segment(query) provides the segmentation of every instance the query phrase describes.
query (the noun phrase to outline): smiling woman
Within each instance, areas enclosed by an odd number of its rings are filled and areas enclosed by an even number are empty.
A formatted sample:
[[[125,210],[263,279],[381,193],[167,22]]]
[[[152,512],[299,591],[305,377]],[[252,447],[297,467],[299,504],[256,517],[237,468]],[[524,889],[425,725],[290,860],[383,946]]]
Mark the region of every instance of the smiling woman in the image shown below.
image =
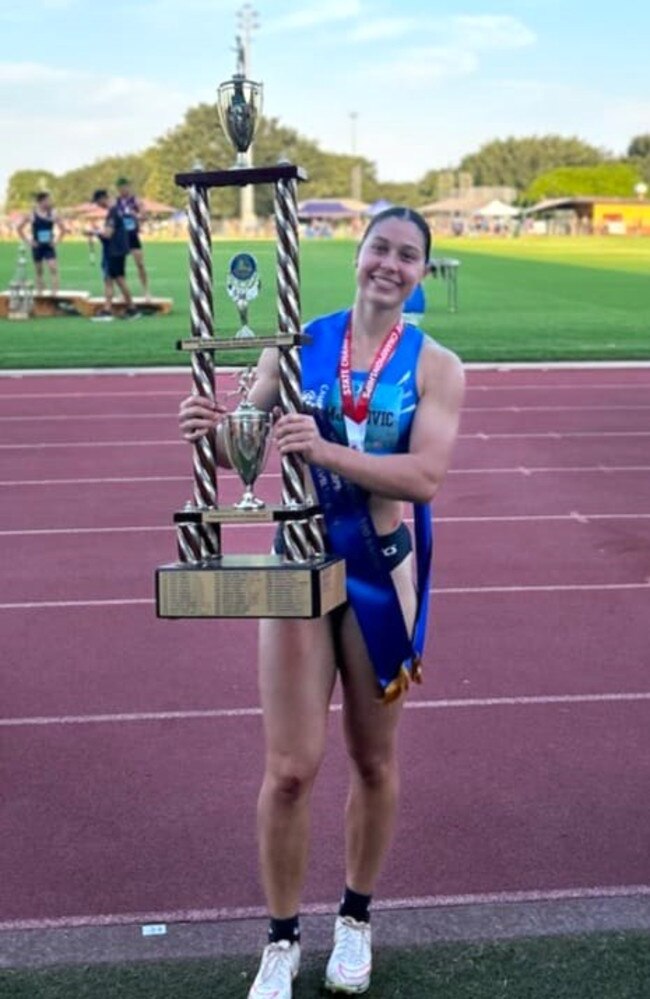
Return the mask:
[[[398,776],[396,734],[407,687],[420,679],[428,604],[431,543],[431,501],[444,479],[457,432],[464,380],[459,359],[402,319],[402,305],[429,269],[430,235],[424,218],[406,208],[391,208],[373,218],[356,253],[356,296],[352,308],[320,317],[306,326],[309,341],[301,351],[304,411],[279,416],[274,435],[281,455],[299,453],[308,464],[325,522],[327,549],[346,560],[347,602],[325,617],[309,620],[272,619],[260,621],[259,681],[265,732],[266,766],[258,803],[258,823],[262,877],[270,915],[269,942],[248,999],[289,999],[300,958],[299,904],[306,871],[311,790],[323,759],[331,698],[338,677],[342,688],[344,733],[350,768],[346,821],[345,889],[335,926],[335,944],[325,972],[328,990],[355,995],[368,990],[371,968],[370,900],[392,835],[397,805]],[[222,422],[225,408],[201,396],[190,396],[181,403],[180,424],[184,438],[192,442]],[[280,403],[277,350],[263,352],[249,399],[258,408],[270,412]],[[405,503],[413,503],[415,546],[405,522]],[[219,462],[227,466],[227,455],[219,444]],[[281,535],[274,548],[282,553]]]

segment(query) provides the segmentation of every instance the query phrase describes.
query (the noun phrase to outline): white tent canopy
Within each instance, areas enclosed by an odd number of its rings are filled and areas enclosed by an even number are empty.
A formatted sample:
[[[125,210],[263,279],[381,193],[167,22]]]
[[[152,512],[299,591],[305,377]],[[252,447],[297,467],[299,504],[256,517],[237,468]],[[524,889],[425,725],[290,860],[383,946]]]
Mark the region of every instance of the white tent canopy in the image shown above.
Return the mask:
[[[520,214],[520,210],[502,201],[496,199],[491,201],[482,208],[475,211],[474,215],[478,216],[496,218],[511,218]]]

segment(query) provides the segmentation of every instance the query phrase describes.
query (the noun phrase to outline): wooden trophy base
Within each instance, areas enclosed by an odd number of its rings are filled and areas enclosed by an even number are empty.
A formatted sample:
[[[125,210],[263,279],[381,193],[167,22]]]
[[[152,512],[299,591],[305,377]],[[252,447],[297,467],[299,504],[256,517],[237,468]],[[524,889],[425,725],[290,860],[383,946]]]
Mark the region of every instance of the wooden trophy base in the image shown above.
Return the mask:
[[[343,559],[330,556],[315,557],[306,562],[290,562],[280,555],[256,555],[232,554],[196,563],[175,563],[159,567],[156,571],[156,594],[157,616],[164,618],[315,618],[323,616],[346,601],[345,564]]]

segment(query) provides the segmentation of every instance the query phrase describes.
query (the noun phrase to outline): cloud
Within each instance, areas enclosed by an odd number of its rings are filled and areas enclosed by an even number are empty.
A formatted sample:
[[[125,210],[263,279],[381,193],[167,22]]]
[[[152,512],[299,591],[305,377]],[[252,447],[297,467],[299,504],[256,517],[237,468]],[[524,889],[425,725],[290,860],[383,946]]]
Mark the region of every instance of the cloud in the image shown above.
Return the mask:
[[[534,44],[535,36],[520,20],[507,16],[454,16],[446,18],[419,18],[407,17],[385,18],[357,25],[347,36],[348,42],[357,43],[389,41],[412,34],[418,42],[400,49],[394,47],[383,58],[378,54],[383,50],[373,47],[373,60],[358,67],[358,78],[369,80],[399,80],[401,84],[408,86],[468,76],[478,71],[483,53],[516,49]],[[432,44],[426,45],[421,42],[429,39]]]
[[[478,51],[514,49],[532,45],[536,40],[535,34],[518,19],[508,16],[456,16],[451,18],[450,26],[460,45]]]
[[[431,83],[442,80],[467,76],[476,71],[478,64],[477,56],[471,51],[453,47],[422,46],[405,49],[398,55],[382,62],[373,61],[359,68],[358,73],[365,80],[388,80],[398,81],[405,86]]]
[[[61,67],[55,67],[33,62],[7,62],[0,64],[0,87],[4,84],[28,86],[32,85],[40,87],[44,84],[48,84],[63,81],[72,81],[84,75]]]
[[[266,31],[276,33],[284,31],[291,31],[309,29],[330,23],[350,20],[361,15],[361,5],[359,0],[330,0],[325,3],[315,3],[310,6],[303,6],[297,11],[277,18],[265,24]]]
[[[141,151],[152,141],[181,120],[186,110],[201,99],[201,94],[183,92],[167,84],[159,84],[144,78],[131,78],[70,70],[33,62],[0,63],[0,140],[3,151],[0,181],[0,199],[9,174],[18,169],[45,169],[57,173],[84,165],[100,157]]]
[[[411,17],[390,18],[390,17],[365,20],[350,31],[347,40],[353,42],[370,42],[382,40],[395,39],[416,31],[422,26],[422,19]]]

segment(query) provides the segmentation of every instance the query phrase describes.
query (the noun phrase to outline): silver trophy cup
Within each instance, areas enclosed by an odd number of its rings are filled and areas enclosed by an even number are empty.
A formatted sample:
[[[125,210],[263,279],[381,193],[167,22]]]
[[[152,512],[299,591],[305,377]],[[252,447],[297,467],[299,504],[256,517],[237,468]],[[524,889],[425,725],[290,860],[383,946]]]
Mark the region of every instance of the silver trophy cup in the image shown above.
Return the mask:
[[[261,112],[263,87],[261,83],[249,80],[241,73],[235,73],[232,78],[219,86],[217,93],[217,107],[222,128],[237,153],[235,167],[245,168],[248,163],[245,155],[252,142],[259,123],[259,117]]]
[[[265,506],[264,501],[253,494],[253,486],[264,466],[268,452],[270,438],[271,418],[269,414],[258,409],[246,400],[233,412],[228,414],[223,421],[223,441],[230,464],[237,473],[245,487],[241,500],[233,505],[240,510],[255,510]]]

